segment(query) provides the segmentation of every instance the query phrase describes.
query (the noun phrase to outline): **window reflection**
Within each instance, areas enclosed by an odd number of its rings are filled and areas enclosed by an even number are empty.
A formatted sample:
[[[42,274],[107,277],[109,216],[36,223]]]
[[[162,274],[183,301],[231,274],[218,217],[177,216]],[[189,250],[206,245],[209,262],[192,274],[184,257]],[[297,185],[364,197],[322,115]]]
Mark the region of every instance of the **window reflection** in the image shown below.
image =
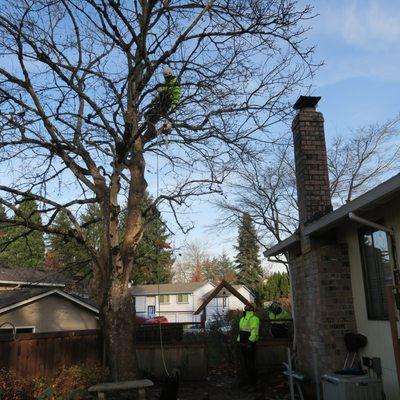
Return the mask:
[[[389,250],[388,238],[386,232],[369,229],[365,230],[360,231],[360,240],[363,259],[363,267],[365,288],[368,314],[369,319],[387,319],[388,315],[386,293],[385,287],[393,282]]]

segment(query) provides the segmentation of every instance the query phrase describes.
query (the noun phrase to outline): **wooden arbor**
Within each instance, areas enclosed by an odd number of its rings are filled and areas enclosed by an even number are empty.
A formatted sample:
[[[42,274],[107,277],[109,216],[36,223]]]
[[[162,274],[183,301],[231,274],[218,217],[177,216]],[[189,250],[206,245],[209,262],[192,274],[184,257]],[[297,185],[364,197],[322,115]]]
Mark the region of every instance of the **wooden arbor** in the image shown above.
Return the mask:
[[[206,318],[206,306],[224,289],[226,290],[236,297],[245,305],[251,305],[251,302],[248,300],[231,285],[231,284],[224,280],[222,280],[219,284],[207,297],[200,306],[194,313],[194,315],[198,315],[202,312],[202,316],[201,320],[204,325]]]

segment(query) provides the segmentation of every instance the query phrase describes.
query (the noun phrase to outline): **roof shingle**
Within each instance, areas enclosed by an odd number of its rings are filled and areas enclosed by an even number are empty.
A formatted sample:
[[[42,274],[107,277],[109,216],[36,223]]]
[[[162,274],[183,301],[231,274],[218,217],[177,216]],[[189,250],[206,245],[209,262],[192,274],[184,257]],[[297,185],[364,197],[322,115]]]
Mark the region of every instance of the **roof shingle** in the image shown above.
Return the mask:
[[[31,298],[47,292],[50,290],[47,287],[42,289],[29,289],[7,290],[0,290],[0,310],[11,305],[27,300]]]
[[[39,284],[42,286],[47,283],[53,285],[55,284],[64,285],[67,280],[65,276],[58,272],[52,271],[46,271],[42,269],[35,268],[19,267],[0,267],[0,281],[19,282],[25,282],[35,284]]]

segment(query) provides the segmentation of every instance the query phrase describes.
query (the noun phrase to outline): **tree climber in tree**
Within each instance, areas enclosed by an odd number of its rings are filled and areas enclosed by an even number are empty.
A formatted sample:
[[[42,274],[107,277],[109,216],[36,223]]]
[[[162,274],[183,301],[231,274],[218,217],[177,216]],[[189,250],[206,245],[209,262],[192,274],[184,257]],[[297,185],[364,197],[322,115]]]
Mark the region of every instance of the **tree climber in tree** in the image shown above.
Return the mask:
[[[151,125],[155,126],[160,120],[164,120],[162,131],[163,133],[168,134],[172,127],[168,117],[176,108],[180,102],[181,92],[180,84],[178,78],[173,75],[171,68],[165,66],[163,72],[165,81],[161,86],[158,94],[154,99],[149,106],[149,110],[146,114],[147,122]]]

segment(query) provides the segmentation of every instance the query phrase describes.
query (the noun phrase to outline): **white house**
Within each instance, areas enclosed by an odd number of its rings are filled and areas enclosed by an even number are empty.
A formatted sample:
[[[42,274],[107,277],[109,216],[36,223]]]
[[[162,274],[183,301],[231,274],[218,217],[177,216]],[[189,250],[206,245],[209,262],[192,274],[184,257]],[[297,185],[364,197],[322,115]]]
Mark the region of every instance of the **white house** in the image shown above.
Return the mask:
[[[150,318],[157,315],[164,316],[171,322],[200,322],[200,315],[193,315],[213,291],[217,287],[212,283],[204,281],[202,282],[176,283],[155,285],[143,285],[135,286],[130,289],[135,303],[136,315],[145,318]],[[229,310],[243,309],[243,302],[241,301],[231,293],[225,291],[224,293],[220,293],[216,296],[207,304],[206,311],[206,319],[212,318],[216,314],[224,314]],[[252,301],[252,297],[248,289],[241,285],[236,285],[235,288],[247,301]]]

